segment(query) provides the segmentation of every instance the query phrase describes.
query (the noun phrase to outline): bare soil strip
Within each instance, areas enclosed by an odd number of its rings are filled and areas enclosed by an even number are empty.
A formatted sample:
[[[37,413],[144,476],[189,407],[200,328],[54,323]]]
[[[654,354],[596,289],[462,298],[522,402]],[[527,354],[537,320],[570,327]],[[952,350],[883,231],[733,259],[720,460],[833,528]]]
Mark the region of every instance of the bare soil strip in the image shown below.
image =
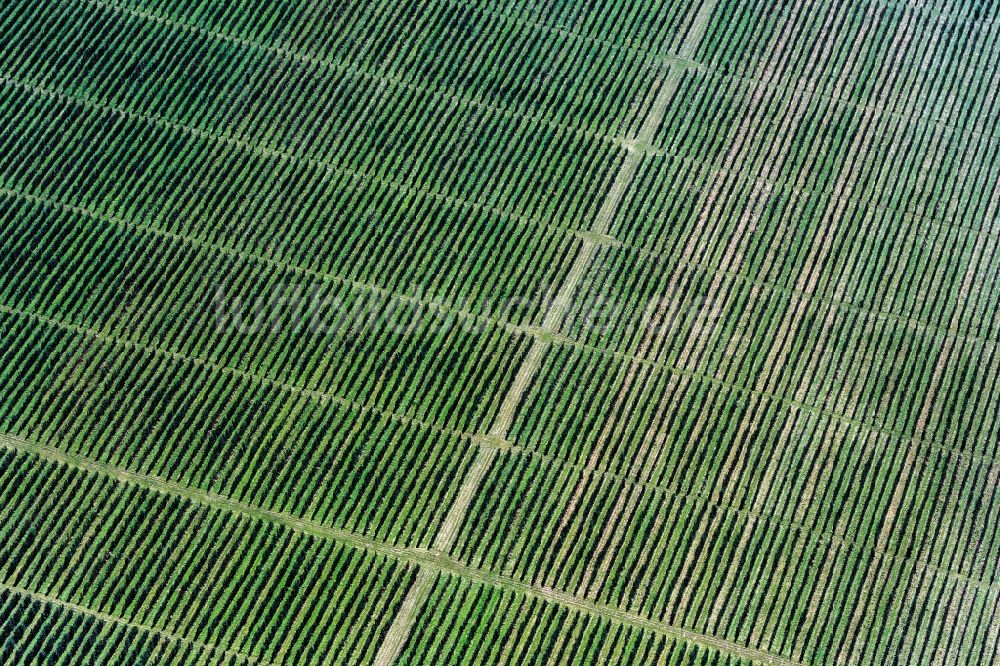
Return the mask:
[[[434,550],[448,554],[456,540],[458,532],[471,504],[497,453],[497,449],[490,447],[479,447],[474,461],[461,486],[434,540]],[[488,433],[488,437],[502,440],[506,439],[522,398],[535,376],[550,343],[550,338],[542,336],[535,338],[498,410],[496,418]],[[560,289],[544,318],[541,331],[556,335],[569,309],[572,297],[584,276],[599,246],[589,239],[582,239],[582,244]],[[592,232],[600,234],[606,233],[614,214],[638,168],[640,158],[634,151],[627,154],[601,207]],[[375,666],[388,666],[395,661],[415,622],[422,602],[402,606],[385,638],[375,661]],[[410,592],[421,602],[428,593],[433,580],[425,577],[415,581],[414,586],[427,588]]]
[[[419,610],[423,605],[432,588],[436,575],[434,571],[426,567],[420,566],[415,579],[401,605],[393,625],[394,628],[400,617],[411,617],[416,618]],[[387,665],[393,663],[402,649],[412,627],[407,627],[405,632],[399,630],[393,631],[391,626],[385,636],[373,663]]]
[[[760,663],[787,666],[798,665],[795,661],[765,652],[751,649],[725,640],[674,627],[604,604],[597,604],[557,590],[525,584],[511,578],[486,572],[467,565],[447,555],[430,550],[391,545],[348,531],[327,526],[312,520],[299,518],[283,512],[255,507],[233,499],[154,476],[131,471],[10,435],[0,434],[0,448],[35,455],[44,460],[109,477],[151,491],[185,499],[205,506],[282,526],[309,535],[330,540],[417,566],[431,574],[449,573],[473,582],[507,590],[559,604],[572,610],[608,619],[620,624],[648,630],[661,635],[740,656]],[[107,620],[122,622],[120,618],[108,615]],[[81,612],[96,613],[81,606]]]

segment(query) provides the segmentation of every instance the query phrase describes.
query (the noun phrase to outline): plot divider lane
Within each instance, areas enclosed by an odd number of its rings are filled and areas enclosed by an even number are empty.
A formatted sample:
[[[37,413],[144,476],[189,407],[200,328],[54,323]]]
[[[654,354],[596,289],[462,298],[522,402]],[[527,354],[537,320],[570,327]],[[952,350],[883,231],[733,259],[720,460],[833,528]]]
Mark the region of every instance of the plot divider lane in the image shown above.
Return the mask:
[[[0,449],[36,456],[41,460],[108,477],[146,490],[179,498],[233,514],[267,522],[315,537],[335,541],[346,546],[370,552],[418,567],[416,582],[429,581],[429,585],[413,585],[403,603],[403,608],[424,600],[438,574],[447,573],[477,584],[495,587],[560,605],[574,611],[604,618],[617,623],[646,630],[661,635],[744,657],[758,663],[780,666],[798,666],[798,662],[735,644],[723,639],[668,625],[610,605],[598,603],[547,587],[527,584],[508,577],[477,569],[452,557],[429,549],[394,545],[346,530],[328,526],[311,519],[300,518],[281,511],[257,507],[235,499],[148,474],[133,471],[12,435],[0,433]],[[164,631],[142,625],[136,625],[114,615],[101,614],[83,606],[73,605],[75,610],[166,636]],[[50,601],[68,607],[72,604],[51,596]],[[217,652],[227,652],[220,647],[203,644]],[[36,596],[41,597],[30,590],[23,590]],[[0,588],[11,587],[0,583]]]
[[[571,305],[571,300],[584,278],[600,246],[595,240],[607,236],[619,207],[637,172],[643,156],[641,147],[651,145],[664,119],[668,106],[678,90],[687,62],[691,60],[706,30],[717,0],[706,0],[700,6],[678,51],[678,58],[667,60],[665,70],[655,83],[655,98],[637,132],[623,141],[627,151],[589,231],[593,237],[584,237],[566,277],[546,312],[541,328],[546,334],[557,335]],[[449,554],[478,490],[497,456],[497,448],[480,447],[433,542],[434,551],[444,555]],[[386,634],[374,661],[375,666],[388,666],[395,662],[406,642],[434,582],[434,576],[419,576]],[[548,336],[535,338],[500,406],[487,436],[494,439],[506,440],[518,406],[536,374],[550,343]],[[635,103],[642,104],[642,97]]]

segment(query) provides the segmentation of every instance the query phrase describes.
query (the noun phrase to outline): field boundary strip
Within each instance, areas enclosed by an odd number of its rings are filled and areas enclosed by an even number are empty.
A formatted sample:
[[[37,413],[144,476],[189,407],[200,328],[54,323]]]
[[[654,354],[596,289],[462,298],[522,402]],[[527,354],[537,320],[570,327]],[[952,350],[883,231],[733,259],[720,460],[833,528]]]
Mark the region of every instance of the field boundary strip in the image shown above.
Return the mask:
[[[598,594],[607,575],[607,564],[619,548],[622,531],[618,529],[620,516],[630,515],[638,498],[631,490],[619,494],[604,524],[592,561],[588,564],[578,588],[578,593]],[[640,390],[648,390],[655,375],[642,370],[641,361],[647,358],[658,359],[669,329],[650,330],[645,333],[635,352],[637,357],[615,381],[620,383],[614,402],[613,414],[630,407],[636,381],[641,382]],[[589,483],[588,471],[595,469],[603,457],[616,420],[610,418],[605,424],[587,460],[585,472],[577,483],[558,527],[559,542],[554,539],[545,557],[562,556],[568,544],[567,530],[572,521],[579,516],[579,502]],[[647,463],[651,449],[656,459],[656,452],[662,448],[656,425],[661,422],[666,408],[682,375],[672,373],[653,420],[627,470],[642,481],[648,480],[650,467]],[[721,172],[727,173],[744,152],[746,135],[755,117],[750,113],[739,123],[723,159]],[[721,270],[740,262],[733,259],[742,243],[753,209],[747,208],[731,238],[719,266]],[[696,229],[703,229],[721,191],[724,179],[716,177],[701,204]],[[689,237],[683,252],[684,258],[703,253],[707,240],[698,230]],[[676,293],[679,286],[689,287],[692,276],[688,275],[679,285],[682,274],[674,272],[667,287],[667,293]],[[723,280],[723,272],[715,271],[705,301],[714,302],[715,294]],[[686,359],[695,340],[689,336],[676,361],[679,368],[686,368]],[[778,59],[765,58],[768,65],[761,77],[771,78]],[[787,36],[780,37],[767,48],[778,51]],[[763,181],[757,180],[751,199],[761,198],[759,190]],[[757,87],[750,106],[758,104],[762,89]],[[718,324],[718,317],[712,317],[708,329]],[[656,313],[656,320],[667,314],[661,310]],[[698,437],[696,429],[689,437],[694,441]]]
[[[327,58],[277,44],[271,44],[235,35],[193,23],[165,17],[152,12],[103,0],[77,0],[82,4],[152,23],[177,31],[190,32],[223,43],[237,45],[250,50],[266,53],[273,57],[280,57],[357,79],[363,79],[393,86],[443,99],[456,100],[470,108],[480,108],[504,117],[520,119],[599,141],[621,141],[613,135],[589,125],[581,126],[560,121],[543,115],[533,114],[517,107],[504,107],[486,97],[466,95],[461,89],[453,86],[436,88],[408,79],[399,72],[381,72],[370,71],[347,58]],[[667,58],[659,57],[649,54],[646,59],[651,62],[668,62]],[[684,63],[690,67],[703,67],[699,62]]]
[[[7,186],[0,177],[0,196],[37,204],[136,232],[164,238],[212,253],[224,254],[285,269],[292,272],[351,287],[404,302],[417,304],[465,319],[486,322],[535,336],[550,336],[554,341],[632,360],[642,360],[625,352],[594,346],[565,335],[550,333],[537,326],[521,324],[465,309],[448,306],[433,298],[422,298],[337,273],[311,267],[261,253],[255,246],[244,248],[207,241],[167,230],[148,223],[134,221],[43,195],[35,194]],[[621,242],[609,235],[543,223],[529,218],[512,219],[515,224],[533,224],[601,246],[611,246],[633,252],[644,258],[676,260],[678,267],[725,277],[763,290],[767,290],[861,315],[868,319],[892,322],[965,342],[995,347],[1000,341],[981,337],[956,328],[945,328],[917,318],[883,309],[875,309],[833,297],[801,292],[795,287],[772,281],[756,279],[739,271],[724,269],[685,259],[682,253],[655,252]],[[947,229],[961,229],[979,238],[1000,239],[1000,231],[956,225],[903,211],[904,216]],[[413,192],[447,203],[452,198],[414,187]],[[481,206],[474,201],[455,200],[453,204],[481,210]],[[8,84],[21,88],[25,85],[0,76],[0,86]],[[763,179],[764,185],[779,185]],[[507,214],[500,211],[490,211],[502,216]],[[885,208],[875,205],[877,211]],[[905,237],[916,237],[915,233]]]
[[[516,225],[533,225],[600,245],[616,247],[649,259],[678,261],[678,266],[725,276],[761,289],[767,289],[882,320],[894,322],[969,342],[996,346],[1000,341],[982,338],[959,330],[946,329],[910,316],[871,308],[823,295],[802,293],[792,286],[756,279],[737,271],[723,270],[686,260],[676,253],[657,252],[592,231],[560,225],[458,196],[446,194],[427,187],[416,187],[340,165],[334,162],[304,155],[279,147],[259,145],[238,137],[202,130],[166,118],[123,109],[88,97],[38,85],[0,74],[0,86],[11,86],[28,94],[62,100],[102,112],[113,114],[244,150],[249,154],[307,164],[363,183],[374,183],[392,190],[427,197],[445,205],[489,213]],[[43,204],[114,225],[190,244],[214,252],[226,253],[287,268],[292,271],[344,284],[410,302],[434,305],[378,285],[266,256],[257,252],[204,241],[161,229],[150,224],[128,220],[42,195],[28,193],[6,186],[0,180],[0,195]],[[1000,231],[985,227],[979,229],[911,211],[893,208],[874,202],[873,209],[899,213],[906,219],[916,220],[929,226],[966,231],[979,237],[1000,240]],[[438,307],[441,311],[472,319],[502,323],[535,335],[541,330],[536,327],[520,326],[484,315],[454,308]],[[796,186],[780,180],[757,177],[761,184],[783,192],[814,194],[824,190]],[[619,143],[626,150],[635,150],[647,156],[660,153],[622,139]],[[860,198],[841,195],[844,205],[857,204]],[[731,169],[720,166],[714,168],[718,175],[731,174]],[[702,163],[694,158],[671,154],[674,159]],[[904,238],[915,238],[918,233],[912,232]]]
[[[481,446],[530,455],[545,460],[554,460],[573,469],[584,470],[586,465],[537,451],[502,438],[444,426],[369,403],[345,398],[336,394],[314,389],[219,363],[203,357],[143,343],[131,338],[108,334],[96,329],[33,311],[0,304],[0,313],[26,318],[114,345],[136,349],[205,367],[215,372],[262,382],[290,392],[304,395],[365,413],[373,413],[401,423],[416,425],[437,433],[445,433],[471,441]],[[769,391],[762,391],[733,382],[658,361],[637,358],[625,352],[613,352],[535,330],[532,334],[551,342],[627,361],[635,361],[644,366],[710,385],[777,402],[790,408],[827,418],[862,431],[910,442],[917,446],[981,464],[1000,465],[1000,458],[969,452],[934,441],[908,435],[899,429],[890,430]],[[619,474],[599,465],[591,471],[638,483],[639,477],[633,474]],[[660,484],[641,484],[682,495],[681,490]],[[513,326],[511,330],[526,332],[530,327],[522,329]],[[925,456],[917,456],[917,460],[926,460]],[[720,507],[730,506],[719,502]],[[828,538],[836,535],[824,534]]]
[[[272,44],[242,37],[191,22],[173,19],[151,12],[104,0],[77,0],[81,4],[88,5],[182,31],[192,32],[217,41],[232,44],[286,58],[353,77],[366,79],[444,98],[455,99],[472,108],[480,108],[511,118],[519,118],[594,139],[624,143],[620,137],[588,125],[582,126],[561,122],[543,115],[532,114],[521,107],[505,107],[482,98],[465,94],[460,88],[453,86],[437,89],[409,80],[400,72],[378,72],[370,71],[346,58],[326,58],[277,44]],[[757,77],[728,72],[694,59],[694,51],[687,51],[688,56],[659,53],[593,38],[540,22],[519,20],[479,6],[475,10],[515,25],[526,25],[565,35],[582,41],[599,43],[608,48],[630,53],[649,63],[670,65],[732,80],[762,85],[771,90],[792,90],[794,85],[786,81],[767,81]],[[971,23],[988,29],[996,20],[979,19],[971,21],[966,17],[958,17],[936,10],[893,0],[871,0],[871,4],[886,7],[905,7],[918,15],[924,14],[960,24]],[[997,139],[995,134],[955,126],[942,121],[933,114],[917,115],[887,112],[909,122],[942,126],[949,131]],[[833,95],[816,86],[799,92],[808,96],[854,107],[864,105],[859,101]],[[648,144],[645,148],[648,155],[665,154],[660,150]],[[459,0],[435,0],[442,4],[463,5]],[[708,20],[711,14],[705,14],[704,21]]]
[[[469,566],[446,554],[425,549],[390,545],[346,530],[326,526],[312,520],[299,518],[283,512],[255,507],[233,499],[155,476],[131,471],[9,434],[0,433],[0,449],[33,455],[43,460],[100,475],[154,492],[179,498],[215,509],[282,526],[298,532],[416,565],[432,580],[439,573],[451,574],[472,582],[518,593],[621,624],[650,631],[663,636],[744,657],[758,663],[776,666],[802,666],[799,662],[717,638],[652,620],[605,604],[596,603],[548,587],[531,585]],[[112,621],[171,637],[161,630],[138,625],[121,618],[53,598],[51,602]],[[207,650],[223,651],[221,647],[204,645]],[[42,600],[41,595],[25,590],[24,592]],[[176,640],[191,641],[175,636]],[[11,587],[1,583],[0,587]]]
[[[498,452],[496,448],[480,447],[454,498],[433,542],[433,549],[442,555],[451,551],[467,513]],[[418,575],[385,636],[374,661],[375,666],[388,666],[396,661],[407,640],[434,582],[433,575]],[[550,343],[547,337],[536,337],[502,400],[487,436],[492,439],[506,440],[517,409],[540,366]],[[626,145],[639,147],[651,144],[679,87],[686,64],[679,60],[668,60],[664,71],[655,82],[655,96],[636,134],[625,141]],[[592,240],[582,237],[582,244],[542,323],[541,329],[554,334],[558,332],[571,304],[571,300],[600,246]],[[606,235],[622,200],[638,171],[643,155],[641,150],[632,149],[627,151],[602,202],[590,231],[598,237]],[[705,0],[700,6],[678,50],[679,58],[687,58],[693,55],[703,36],[718,0]],[[646,96],[641,96],[633,104],[643,104]]]
[[[133,622],[126,619],[42,593],[18,586],[0,582],[0,590],[7,591],[16,595],[29,598],[46,605],[56,606],[77,613],[89,616],[101,621],[126,627],[148,634],[157,636],[166,641],[188,645],[207,653],[212,653],[228,657],[244,660],[248,663],[260,666],[276,666],[270,662],[261,660],[241,652],[224,648],[181,636],[171,632],[140,623]],[[0,446],[6,446],[6,436],[0,434]]]
[[[417,186],[343,165],[337,160],[328,160],[307,155],[280,145],[259,144],[229,132],[220,133],[194,127],[167,117],[127,109],[84,95],[44,86],[0,72],[0,86],[9,86],[34,96],[56,99],[96,111],[120,116],[157,127],[180,132],[194,137],[243,150],[246,154],[304,164],[362,183],[372,183],[394,191],[426,197],[447,206],[487,213],[516,225],[536,226],[598,244],[635,252],[642,258],[681,260],[674,254],[652,250],[586,229],[557,224],[531,215],[503,209],[475,199],[447,193],[428,186]],[[664,150],[631,139],[603,136],[601,140],[642,155],[698,164],[709,167],[714,175],[723,176],[734,173],[734,169],[704,161],[695,156]],[[899,213],[904,217],[945,229],[956,229],[1000,240],[1000,231],[955,224],[946,217],[937,217],[902,208],[895,208],[871,201],[873,209]],[[743,178],[779,192],[799,194],[834,194],[821,189],[794,185],[785,180],[768,178],[747,174]],[[820,296],[811,296],[816,300],[894,320],[909,321],[913,318],[884,311],[877,311]],[[725,270],[724,274],[756,285],[802,296],[794,288],[756,280],[736,272]],[[1000,141],[1000,135],[972,130],[961,130],[949,127],[949,131],[959,131],[959,135],[985,136],[988,142]],[[805,90],[795,83],[793,94],[801,98],[826,97],[813,90]],[[876,113],[903,118],[920,125],[921,119],[875,108]],[[844,199],[845,205],[859,203],[860,197],[841,195],[836,200]],[[156,228],[131,222],[122,222],[157,234]],[[708,271],[712,268],[681,261],[682,265]],[[857,109],[867,111],[869,104],[851,103]],[[912,320],[920,326],[934,330],[933,324]],[[849,100],[832,100],[847,105]],[[917,237],[915,231],[904,238]],[[793,87],[789,84],[769,87]],[[70,205],[54,201],[55,205]]]
[[[812,535],[817,541],[847,546],[859,552],[866,552],[871,549],[855,539],[840,536],[835,532],[820,532],[796,521],[783,520],[767,514],[741,509],[727,502],[714,500],[709,493],[690,492],[676,486],[650,483],[634,474],[620,474],[600,466],[588,470],[584,465],[515,444],[503,439],[445,427],[375,406],[218,364],[204,358],[140,343],[131,339],[105,334],[93,329],[32,312],[0,305],[0,313],[29,318],[45,324],[90,337],[113,345],[139,349],[155,354],[204,366],[215,372],[264,382],[283,390],[336,404],[365,413],[373,413],[402,423],[416,425],[434,432],[447,433],[486,449],[510,451],[583,472],[626,482],[636,487],[648,488],[692,501],[703,501],[729,513],[742,516],[750,516]],[[900,432],[875,428],[858,421],[768,392],[760,392],[694,372],[652,361],[642,361],[646,365],[692,379],[780,402],[791,408],[825,417],[858,429],[902,440],[909,439]],[[878,551],[880,556],[903,562],[909,562],[972,586],[985,589],[1000,589],[1000,583],[995,584],[909,557]],[[1000,460],[977,455],[915,438],[912,443],[915,447],[923,446],[957,457],[995,466]],[[917,455],[915,461],[927,462],[926,457]]]

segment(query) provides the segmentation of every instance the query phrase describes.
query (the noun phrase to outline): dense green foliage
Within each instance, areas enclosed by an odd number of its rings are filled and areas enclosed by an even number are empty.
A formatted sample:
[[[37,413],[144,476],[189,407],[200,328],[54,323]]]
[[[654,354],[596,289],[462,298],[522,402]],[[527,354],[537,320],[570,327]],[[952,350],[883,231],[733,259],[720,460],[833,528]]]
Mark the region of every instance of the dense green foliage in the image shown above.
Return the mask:
[[[716,666],[770,663],[996,664],[1000,656],[1000,251],[1000,113],[1000,15],[987,1],[561,0],[284,0],[12,0],[0,6],[0,441],[0,662],[13,664],[652,663]]]

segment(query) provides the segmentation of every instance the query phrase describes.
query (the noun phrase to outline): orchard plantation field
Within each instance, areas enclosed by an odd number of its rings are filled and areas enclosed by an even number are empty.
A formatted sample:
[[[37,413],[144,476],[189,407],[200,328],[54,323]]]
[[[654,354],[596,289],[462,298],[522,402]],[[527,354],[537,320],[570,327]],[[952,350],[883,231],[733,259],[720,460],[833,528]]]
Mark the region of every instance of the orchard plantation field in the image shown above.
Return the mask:
[[[0,657],[2,665],[655,664],[695,666],[894,664],[1000,664],[1000,6],[986,0],[9,0],[0,4]]]

